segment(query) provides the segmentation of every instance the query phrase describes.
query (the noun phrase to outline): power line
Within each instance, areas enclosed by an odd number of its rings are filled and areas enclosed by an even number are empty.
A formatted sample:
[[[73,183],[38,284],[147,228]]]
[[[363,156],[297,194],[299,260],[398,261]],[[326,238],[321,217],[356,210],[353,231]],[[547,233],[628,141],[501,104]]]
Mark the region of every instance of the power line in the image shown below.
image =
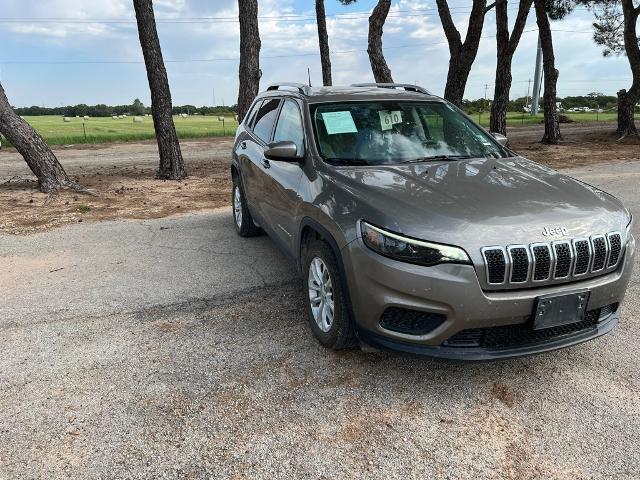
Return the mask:
[[[81,18],[59,17],[0,17],[0,23],[36,23],[83,24],[88,23],[121,24],[136,23],[135,17],[119,18],[105,18],[91,17]],[[156,23],[197,23],[238,22],[238,17],[202,16],[200,17],[164,17],[156,18]],[[388,18],[399,18],[433,16],[439,16],[437,10],[430,8],[426,9],[393,10],[388,14]],[[312,14],[293,14],[283,13],[278,15],[266,15],[258,16],[258,20],[291,21],[315,21],[316,17]],[[326,15],[326,18],[343,19],[347,20],[369,18],[371,11],[356,11]],[[448,9],[453,13],[471,13],[472,5],[466,6],[452,6]],[[512,11],[518,10],[518,4],[510,4],[507,8]],[[577,7],[573,10],[589,10],[585,7]]]
[[[72,65],[95,64],[142,64],[144,60],[64,60],[38,61],[7,60],[0,61],[0,65]],[[196,59],[167,59],[164,63],[207,63],[223,61],[238,61],[239,57],[217,57],[219,58]],[[441,42],[419,43],[385,46],[383,50],[388,50],[410,48],[446,45],[448,41],[439,41]],[[288,58],[314,56],[319,56],[320,52],[310,52],[306,53],[297,53],[266,55],[261,55],[260,58],[265,59]],[[350,49],[352,50],[332,51],[331,55],[338,55],[367,52],[361,49]],[[537,28],[523,31],[525,33],[538,32]],[[570,31],[573,33],[593,33],[590,31]],[[482,37],[483,39],[490,38],[495,38],[495,35],[487,35]],[[554,31],[563,32],[563,30],[551,30]]]
[[[17,23],[46,23],[69,24],[136,24],[136,18],[80,18],[58,17],[0,17],[0,23],[10,24]],[[169,17],[167,18],[156,18],[156,23],[176,24],[233,23],[239,22],[237,17]],[[414,9],[412,10],[403,10],[391,11],[386,18],[397,18],[420,17],[439,16],[438,12],[433,9]],[[289,22],[304,21],[316,21],[315,15],[307,14],[283,14],[275,16],[259,16],[258,20],[269,21]],[[367,11],[360,11],[329,15],[325,17],[341,20],[366,19],[370,16],[371,12]],[[450,7],[451,13],[471,13],[470,7]],[[511,10],[517,10],[517,5],[507,7]]]

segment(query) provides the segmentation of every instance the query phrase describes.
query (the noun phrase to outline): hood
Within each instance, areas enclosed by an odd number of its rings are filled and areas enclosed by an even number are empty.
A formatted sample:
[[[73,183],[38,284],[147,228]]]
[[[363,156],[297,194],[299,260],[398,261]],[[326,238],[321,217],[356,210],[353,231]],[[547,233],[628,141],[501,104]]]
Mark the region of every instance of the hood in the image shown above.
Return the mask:
[[[335,182],[358,198],[357,204],[363,206],[362,218],[383,227],[413,237],[471,248],[494,245],[525,244],[586,236],[615,230],[624,231],[628,214],[619,200],[601,190],[521,157],[504,159],[479,159],[370,167],[340,167],[333,169]],[[550,229],[560,227],[563,237],[543,235],[544,228]]]

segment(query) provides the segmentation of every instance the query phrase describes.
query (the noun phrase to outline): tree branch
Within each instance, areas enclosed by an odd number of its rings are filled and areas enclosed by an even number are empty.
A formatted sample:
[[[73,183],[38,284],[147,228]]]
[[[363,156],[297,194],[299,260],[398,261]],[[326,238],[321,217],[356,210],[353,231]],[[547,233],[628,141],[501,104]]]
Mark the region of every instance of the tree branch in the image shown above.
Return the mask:
[[[495,7],[500,4],[506,4],[508,0],[497,0],[487,6],[486,7],[484,11],[485,14]]]
[[[449,46],[450,52],[459,50],[462,45],[461,37],[460,34],[456,28],[454,23],[446,0],[436,0],[438,11]]]
[[[473,4],[466,35],[463,47],[468,44],[476,45],[479,43],[483,25],[484,23],[486,0],[473,0]]]
[[[527,18],[533,2],[533,0],[520,0],[519,7],[517,15],[509,41],[509,45],[508,48],[510,53],[513,54],[518,45],[527,22]]]

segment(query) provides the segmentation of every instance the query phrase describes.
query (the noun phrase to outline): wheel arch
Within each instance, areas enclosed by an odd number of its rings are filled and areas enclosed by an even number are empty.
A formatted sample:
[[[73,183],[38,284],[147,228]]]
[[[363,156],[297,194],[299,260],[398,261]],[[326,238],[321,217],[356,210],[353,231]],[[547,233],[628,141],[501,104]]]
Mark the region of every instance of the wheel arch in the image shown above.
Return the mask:
[[[230,167],[230,171],[232,180],[235,180],[239,178],[240,176],[240,172],[239,167],[235,161],[233,161]]]
[[[301,220],[298,235],[298,248],[296,254],[296,263],[299,271],[302,271],[302,264],[304,249],[310,240],[317,239],[325,241],[331,248],[341,269],[341,273],[343,273],[344,267],[341,252],[337,242],[331,232],[315,220],[309,217],[305,217]]]
[[[355,321],[353,306],[351,299],[350,288],[342,254],[337,242],[331,232],[315,220],[309,217],[304,217],[301,222],[298,237],[298,244],[296,264],[300,274],[304,271],[303,267],[304,249],[310,240],[317,239],[325,241],[329,246],[333,252],[336,259],[347,303],[347,308],[351,317],[352,321]]]

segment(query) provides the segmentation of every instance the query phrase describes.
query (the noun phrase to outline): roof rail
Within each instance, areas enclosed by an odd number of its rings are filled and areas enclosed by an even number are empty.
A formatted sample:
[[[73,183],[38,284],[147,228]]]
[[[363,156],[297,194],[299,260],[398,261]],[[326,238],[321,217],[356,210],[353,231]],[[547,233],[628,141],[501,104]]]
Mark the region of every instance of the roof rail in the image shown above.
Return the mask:
[[[281,82],[279,83],[270,85],[267,89],[267,91],[271,91],[278,90],[282,87],[296,88],[300,93],[304,95],[308,95],[310,87],[307,85],[298,83],[290,82]]]
[[[352,84],[351,87],[367,87],[388,88],[393,89],[398,88],[402,88],[407,91],[411,91],[428,95],[431,95],[431,93],[422,87],[416,85],[410,84],[388,83],[359,83],[357,84]]]

